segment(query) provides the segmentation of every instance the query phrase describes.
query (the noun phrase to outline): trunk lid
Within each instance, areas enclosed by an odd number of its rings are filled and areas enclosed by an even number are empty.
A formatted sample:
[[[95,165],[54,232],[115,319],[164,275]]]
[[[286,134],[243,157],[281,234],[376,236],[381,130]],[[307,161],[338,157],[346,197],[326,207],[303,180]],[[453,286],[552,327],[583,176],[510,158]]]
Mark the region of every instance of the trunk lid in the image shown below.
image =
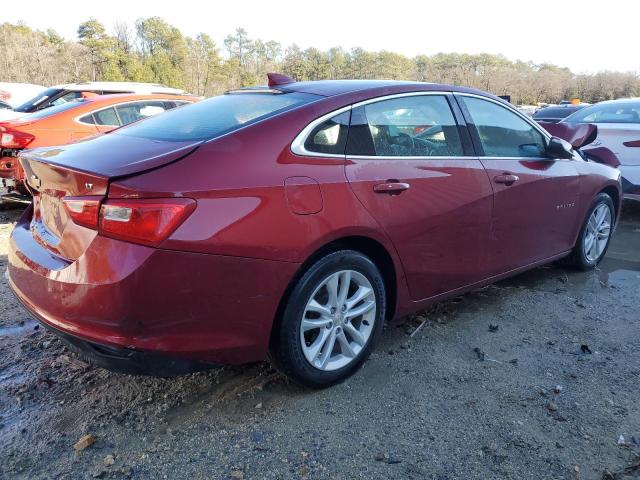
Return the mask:
[[[128,176],[162,166],[185,156],[195,150],[200,142],[164,142],[124,136],[112,137],[107,141],[101,141],[106,136],[70,145],[25,150],[19,157],[25,172],[25,181],[33,196],[33,217],[31,223],[31,232],[35,240],[49,251],[70,261],[76,260],[87,248],[96,235],[97,231],[77,224],[72,220],[63,199],[71,197],[79,197],[94,201],[101,201],[107,198],[109,185],[112,179]]]
[[[28,152],[28,158],[42,161],[51,164],[78,171],[97,174],[109,178],[128,176],[159,167],[188,155],[200,145],[203,141],[165,141],[122,135],[118,135],[115,131],[101,136],[66,145],[33,149]]]

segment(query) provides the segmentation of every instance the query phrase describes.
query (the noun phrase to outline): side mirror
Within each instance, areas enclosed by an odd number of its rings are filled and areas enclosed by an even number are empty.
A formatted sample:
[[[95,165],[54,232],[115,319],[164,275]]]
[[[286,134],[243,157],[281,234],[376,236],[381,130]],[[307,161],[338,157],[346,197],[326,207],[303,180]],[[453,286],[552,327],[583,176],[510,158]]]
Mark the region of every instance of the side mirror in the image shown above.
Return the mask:
[[[568,142],[560,138],[556,137],[552,137],[550,140],[546,150],[546,154],[552,158],[563,159],[573,159],[573,149],[572,145]]]

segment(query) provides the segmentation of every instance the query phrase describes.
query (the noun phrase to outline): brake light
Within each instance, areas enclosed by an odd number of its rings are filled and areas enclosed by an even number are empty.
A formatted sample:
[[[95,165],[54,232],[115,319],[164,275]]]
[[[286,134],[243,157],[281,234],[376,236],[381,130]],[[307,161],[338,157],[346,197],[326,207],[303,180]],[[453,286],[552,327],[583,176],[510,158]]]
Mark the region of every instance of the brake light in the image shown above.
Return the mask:
[[[62,199],[66,210],[70,217],[75,223],[89,228],[96,229],[98,225],[101,197],[96,198],[88,197],[66,197]]]
[[[624,142],[623,144],[628,147],[640,147],[640,140],[635,140],[637,141],[632,141]]]
[[[0,134],[0,147],[7,148],[16,149],[20,149],[24,148],[34,140],[35,136],[27,133],[12,131],[5,131]]]
[[[169,199],[137,199],[107,200],[100,209],[99,228],[99,233],[104,236],[151,246],[157,246],[172,234],[176,229],[192,212],[195,208],[196,204],[195,200],[184,198],[173,198]]]

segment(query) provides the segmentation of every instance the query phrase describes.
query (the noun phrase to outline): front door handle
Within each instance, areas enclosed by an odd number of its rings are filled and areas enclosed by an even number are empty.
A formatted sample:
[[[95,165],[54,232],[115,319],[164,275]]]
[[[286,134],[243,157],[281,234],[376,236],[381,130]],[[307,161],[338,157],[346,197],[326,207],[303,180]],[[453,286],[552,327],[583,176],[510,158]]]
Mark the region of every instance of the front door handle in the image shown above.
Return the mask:
[[[387,182],[374,185],[373,189],[375,193],[385,193],[391,195],[398,195],[404,191],[410,189],[410,184],[402,182],[394,181],[387,181]]]
[[[510,185],[518,181],[519,177],[516,175],[508,173],[503,173],[505,174],[498,175],[493,178],[494,182],[497,183],[501,184]]]

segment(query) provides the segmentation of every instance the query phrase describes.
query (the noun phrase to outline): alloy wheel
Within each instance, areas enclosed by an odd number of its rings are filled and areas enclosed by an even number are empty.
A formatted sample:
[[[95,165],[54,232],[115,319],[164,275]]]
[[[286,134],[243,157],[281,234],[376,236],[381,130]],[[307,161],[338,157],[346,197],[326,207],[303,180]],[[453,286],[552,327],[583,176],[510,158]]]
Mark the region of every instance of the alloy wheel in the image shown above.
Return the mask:
[[[585,231],[585,238],[583,243],[585,256],[591,263],[597,263],[607,246],[611,234],[612,222],[612,214],[608,204],[602,203],[597,206],[589,217]]]
[[[365,347],[374,329],[377,305],[375,292],[369,280],[362,274],[353,270],[341,270],[330,275],[320,282],[308,300],[301,319],[300,338],[302,349],[307,360],[313,367],[325,371],[337,370],[353,362]]]

